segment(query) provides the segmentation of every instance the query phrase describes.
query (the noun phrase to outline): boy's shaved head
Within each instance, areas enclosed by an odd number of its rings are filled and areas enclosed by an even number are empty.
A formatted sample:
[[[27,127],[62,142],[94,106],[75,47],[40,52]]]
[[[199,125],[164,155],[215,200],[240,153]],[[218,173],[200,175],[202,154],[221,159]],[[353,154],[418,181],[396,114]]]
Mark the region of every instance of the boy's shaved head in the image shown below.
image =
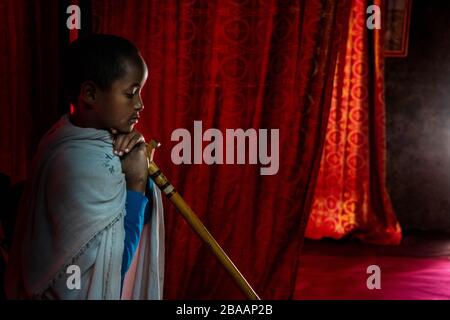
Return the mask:
[[[77,106],[78,97],[82,83],[86,81],[93,81],[101,90],[108,90],[114,81],[125,75],[125,61],[131,58],[135,59],[139,56],[138,49],[129,41],[118,36],[102,34],[95,34],[89,36],[80,38],[71,43],[67,49],[64,59],[63,71],[64,75],[63,79],[65,93],[71,103]]]

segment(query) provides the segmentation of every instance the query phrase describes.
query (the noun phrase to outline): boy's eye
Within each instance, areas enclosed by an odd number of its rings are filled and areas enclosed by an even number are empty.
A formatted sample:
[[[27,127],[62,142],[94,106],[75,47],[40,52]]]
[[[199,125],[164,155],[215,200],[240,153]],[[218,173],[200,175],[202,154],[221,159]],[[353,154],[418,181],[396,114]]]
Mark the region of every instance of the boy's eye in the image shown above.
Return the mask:
[[[136,87],[134,88],[133,89],[131,93],[126,92],[128,93],[126,93],[124,94],[128,97],[126,98],[132,99],[135,95],[139,93],[139,89]]]

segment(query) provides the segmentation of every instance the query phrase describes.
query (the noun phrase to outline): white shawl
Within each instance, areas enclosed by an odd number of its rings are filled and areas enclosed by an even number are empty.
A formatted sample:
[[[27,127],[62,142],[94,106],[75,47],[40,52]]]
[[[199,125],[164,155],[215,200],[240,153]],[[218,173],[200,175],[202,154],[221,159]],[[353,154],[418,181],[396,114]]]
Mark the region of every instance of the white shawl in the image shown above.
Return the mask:
[[[125,234],[124,223],[126,192],[125,176],[122,172],[120,159],[113,154],[112,137],[108,131],[73,126],[65,114],[42,139],[33,163],[32,176],[25,190],[18,215],[13,246],[7,272],[6,283],[7,298],[13,299],[120,299],[121,268]],[[139,247],[125,281],[123,297],[129,299],[162,299],[164,267],[164,230],[162,201],[160,191],[152,186],[153,205],[151,222],[144,227]],[[72,289],[66,284],[74,269],[67,269],[72,265],[78,266],[81,271],[81,289]]]

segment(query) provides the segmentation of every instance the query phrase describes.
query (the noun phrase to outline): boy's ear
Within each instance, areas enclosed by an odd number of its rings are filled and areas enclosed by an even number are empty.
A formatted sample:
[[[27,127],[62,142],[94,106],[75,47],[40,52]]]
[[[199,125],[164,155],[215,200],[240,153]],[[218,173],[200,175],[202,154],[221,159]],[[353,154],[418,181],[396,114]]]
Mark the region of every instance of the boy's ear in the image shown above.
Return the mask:
[[[81,84],[80,93],[81,100],[87,105],[89,106],[93,106],[95,104],[97,96],[97,86],[91,81],[86,81]]]

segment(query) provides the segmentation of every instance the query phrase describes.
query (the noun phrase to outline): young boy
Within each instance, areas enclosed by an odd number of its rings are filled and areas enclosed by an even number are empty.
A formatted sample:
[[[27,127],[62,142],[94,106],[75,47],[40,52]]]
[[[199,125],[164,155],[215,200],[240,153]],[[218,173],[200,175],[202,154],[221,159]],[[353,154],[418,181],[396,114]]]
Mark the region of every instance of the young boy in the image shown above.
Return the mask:
[[[63,116],[46,134],[41,141],[33,165],[32,175],[23,197],[16,226],[15,236],[6,278],[6,294],[9,299],[162,299],[164,249],[164,232],[161,195],[147,176],[147,153],[142,135],[134,129],[144,107],[140,94],[147,78],[147,66],[135,46],[125,39],[110,35],[93,35],[74,41],[68,48],[64,65],[65,91],[74,108],[73,114]]]

